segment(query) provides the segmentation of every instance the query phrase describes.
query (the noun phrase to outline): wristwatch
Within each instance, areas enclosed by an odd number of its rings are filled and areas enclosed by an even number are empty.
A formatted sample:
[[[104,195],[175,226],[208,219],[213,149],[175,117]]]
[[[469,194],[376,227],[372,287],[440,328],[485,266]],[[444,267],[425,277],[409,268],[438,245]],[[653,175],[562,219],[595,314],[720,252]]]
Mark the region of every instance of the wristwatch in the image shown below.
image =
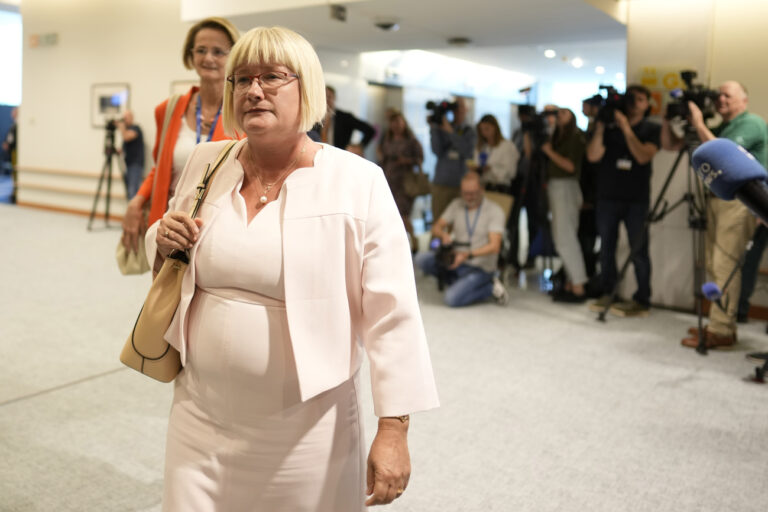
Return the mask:
[[[398,419],[401,423],[405,423],[409,421],[409,415],[401,415],[403,416],[399,416],[385,417],[387,418]]]
[[[472,252],[471,249],[468,253],[468,259],[472,259],[474,257]]]

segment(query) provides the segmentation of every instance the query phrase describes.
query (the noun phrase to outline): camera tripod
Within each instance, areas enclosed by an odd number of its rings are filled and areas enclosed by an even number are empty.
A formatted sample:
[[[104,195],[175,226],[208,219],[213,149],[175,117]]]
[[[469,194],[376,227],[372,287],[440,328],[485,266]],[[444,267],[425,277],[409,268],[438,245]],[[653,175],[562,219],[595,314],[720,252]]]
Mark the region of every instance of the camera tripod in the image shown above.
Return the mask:
[[[705,333],[703,325],[703,303],[704,297],[701,287],[704,281],[706,269],[705,260],[705,253],[707,194],[703,184],[695,175],[690,163],[695,144],[686,142],[685,146],[680,150],[650,211],[647,215],[644,225],[636,244],[631,244],[632,249],[622,265],[608,300],[602,311],[599,312],[597,320],[605,323],[607,312],[615,301],[618,294],[618,289],[628,269],[629,265],[638,252],[646,243],[651,224],[659,222],[667,215],[683,204],[688,204],[688,225],[693,231],[694,281],[693,286],[699,338],[696,350],[699,354],[706,355],[707,351]],[[670,184],[684,156],[688,157],[687,192],[678,201],[670,205],[665,197]]]
[[[105,160],[101,172],[97,188],[89,218],[87,229],[91,230],[103,184],[106,180],[105,207],[104,219],[105,221],[105,227],[109,229],[110,207],[112,181],[113,161],[117,155],[117,151],[114,144],[115,138],[115,127],[114,122],[108,122],[106,130],[104,148]]]

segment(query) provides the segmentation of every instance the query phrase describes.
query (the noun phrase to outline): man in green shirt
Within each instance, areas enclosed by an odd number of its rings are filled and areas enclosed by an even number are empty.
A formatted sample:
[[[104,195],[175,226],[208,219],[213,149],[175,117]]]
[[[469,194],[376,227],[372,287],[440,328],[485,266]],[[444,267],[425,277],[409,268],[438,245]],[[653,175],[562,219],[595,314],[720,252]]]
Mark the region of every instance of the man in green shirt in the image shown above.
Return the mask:
[[[764,120],[758,116],[747,112],[748,95],[745,87],[738,82],[728,81],[720,86],[716,109],[722,118],[722,123],[712,131],[706,126],[702,113],[696,105],[689,101],[689,121],[702,143],[719,137],[730,139],[743,147],[765,166],[768,159],[768,129]],[[739,200],[725,201],[712,196],[708,201],[707,222],[707,260],[708,270],[718,285],[723,286],[754,232],[757,220]],[[726,305],[725,311],[715,305],[710,308],[709,323],[705,330],[707,348],[733,345],[736,341],[736,318],[741,285],[740,271],[731,280],[722,303]],[[666,149],[679,150],[684,142],[675,137],[665,119],[662,128],[661,145]],[[698,344],[698,329],[692,327],[689,331],[690,336],[681,340],[684,346],[695,348]]]

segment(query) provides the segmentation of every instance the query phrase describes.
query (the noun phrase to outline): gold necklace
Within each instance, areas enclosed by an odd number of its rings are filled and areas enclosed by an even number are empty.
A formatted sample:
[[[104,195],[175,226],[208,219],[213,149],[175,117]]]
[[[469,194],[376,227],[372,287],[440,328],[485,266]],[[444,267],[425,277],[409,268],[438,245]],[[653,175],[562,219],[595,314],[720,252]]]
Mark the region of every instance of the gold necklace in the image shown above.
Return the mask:
[[[264,193],[259,197],[259,202],[263,205],[267,203],[268,199],[267,195],[272,187],[283,179],[293,168],[293,166],[304,153],[309,140],[307,137],[299,153],[288,165],[285,171],[279,175],[277,179],[273,182],[265,185],[258,173],[255,173],[258,181]],[[255,169],[258,169],[253,158],[253,155],[249,145],[249,158]]]

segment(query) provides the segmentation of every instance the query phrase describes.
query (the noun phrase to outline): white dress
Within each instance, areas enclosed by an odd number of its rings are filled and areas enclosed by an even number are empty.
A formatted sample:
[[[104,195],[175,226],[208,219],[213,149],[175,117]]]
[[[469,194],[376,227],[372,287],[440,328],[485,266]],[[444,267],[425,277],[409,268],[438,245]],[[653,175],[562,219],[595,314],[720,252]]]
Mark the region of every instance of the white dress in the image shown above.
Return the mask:
[[[176,380],[167,438],[163,507],[166,512],[256,511],[283,512],[360,512],[364,507],[365,456],[358,393],[358,376],[307,401],[300,402],[297,374],[291,346],[284,300],[282,242],[280,223],[283,196],[265,206],[248,225],[245,202],[239,193],[240,184],[199,245],[196,263],[197,287],[190,308],[187,364]]]

